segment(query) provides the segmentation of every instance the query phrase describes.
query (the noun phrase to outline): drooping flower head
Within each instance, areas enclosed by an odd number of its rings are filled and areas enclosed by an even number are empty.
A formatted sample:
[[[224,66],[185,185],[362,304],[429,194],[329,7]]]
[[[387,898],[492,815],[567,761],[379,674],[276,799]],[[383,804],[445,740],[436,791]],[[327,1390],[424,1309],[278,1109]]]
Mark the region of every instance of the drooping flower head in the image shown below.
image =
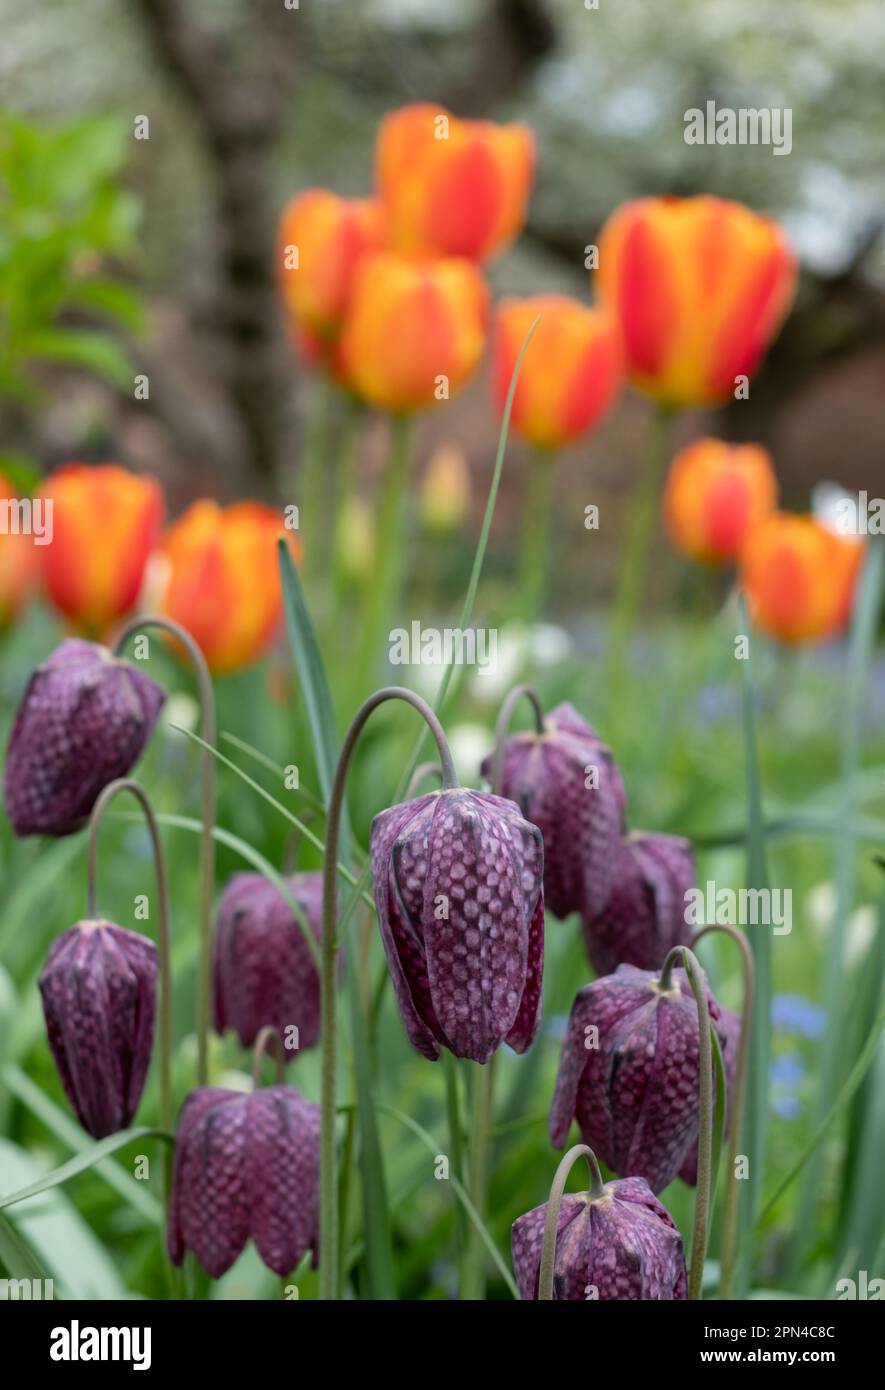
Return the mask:
[[[623,832],[626,796],[622,778],[610,750],[570,704],[562,703],[545,716],[543,733],[533,731],[511,735],[505,742],[501,766],[501,793],[519,806],[523,816],[542,831],[544,847],[544,890],[546,906],[562,920],[575,911],[591,916],[600,912],[611,892],[618,845]],[[484,777],[491,776],[492,756],[481,764]]]
[[[632,832],[621,841],[612,861],[611,889],[607,902],[595,917],[584,917],[582,925],[588,957],[598,975],[610,974],[622,962],[646,970],[660,969],[669,950],[676,945],[691,945],[692,927],[686,920],[686,895],[696,884],[695,858],[690,842],[682,837],[648,832]]]
[[[563,1195],[558,1218],[553,1299],[570,1301],[601,1300],[677,1301],[686,1299],[686,1273],[681,1236],[669,1214],[642,1178],[634,1177],[605,1183],[601,1197],[588,1193]],[[542,1246],[547,1209],[546,1203],[518,1218],[512,1229],[512,1255],[517,1284],[522,1300],[537,1301]]]
[[[614,974],[602,977],[579,992],[573,1003],[563,1047],[549,1124],[551,1142],[561,1148],[575,1118],[584,1140],[616,1174],[643,1177],[655,1193],[661,1191],[677,1175],[691,1143],[697,1140],[699,1120],[699,1033],[697,1005],[684,970],[672,970],[669,987],[662,987],[659,973],[621,964]],[[708,990],[709,1013],[715,1026],[720,1016],[720,1008]]]
[[[152,731],[165,697],[163,690],[134,664],[113,656],[107,648],[78,639],[65,639],[31,677],[10,734],[5,767],[5,800],[7,814],[17,835],[73,833],[85,823],[98,795],[107,783],[128,773],[138,759]]]
[[[173,1263],[180,1266],[188,1249],[193,1251],[207,1272],[217,1279],[233,1265],[251,1236],[264,1263],[281,1277],[293,1271],[307,1251],[313,1251],[315,1264],[319,1222],[319,1107],[304,1100],[297,1090],[287,1085],[275,1085],[249,1093],[206,1087],[192,1091],[183,1105],[178,1124],[174,1172],[167,1227],[167,1247]]]
[[[600,423],[616,400],[623,380],[622,352],[616,324],[606,312],[586,306],[569,296],[553,294],[501,301],[496,310],[492,364],[492,385],[497,411],[502,415],[518,357],[532,324],[541,316],[522,363],[512,407],[511,426],[515,433],[536,446],[554,448],[576,441]]]
[[[793,299],[797,275],[796,259],[778,223],[738,203],[707,195],[692,197],[644,198],[624,204],[607,220],[599,241],[598,291],[602,302],[613,312],[621,327],[629,375],[638,387],[671,406],[716,404],[734,393],[738,376],[752,376],[785,316]]]
[[[318,970],[293,909],[281,892],[260,873],[238,873],[228,882],[219,904],[215,946],[215,1025],[219,1032],[232,1027],[243,1046],[252,1046],[263,1026],[273,1027],[283,1040],[285,1060],[292,1060],[299,1050],[315,1045],[320,1026],[320,984]],[[322,874],[304,873],[291,876],[287,885],[301,907],[315,939],[321,936]]]
[[[840,535],[811,516],[775,512],[760,524],[745,546],[741,558],[740,578],[754,623],[767,634],[789,644],[820,640],[838,634],[850,620],[857,580],[865,552],[864,542],[856,537]]]
[[[148,938],[104,920],[78,922],[54,941],[39,981],[49,1043],[66,1094],[82,1126],[97,1140],[127,1127],[135,1115],[147,1076],[154,1033],[157,966],[157,951]]]
[[[104,636],[110,625],[134,609],[144,581],[148,559],[159,538],[165,507],[161,486],[153,477],[136,475],[117,465],[94,466],[72,463],[52,474],[40,489],[41,498],[52,505],[52,542],[36,548],[49,601],[83,633],[90,636]]]
[[[376,151],[376,182],[391,246],[406,254],[429,257],[459,256],[482,261],[496,254],[519,233],[524,222],[534,173],[534,138],[524,125],[500,125],[486,120],[462,120],[432,103],[416,103],[393,111],[380,123]]]
[[[374,818],[371,835],[371,861],[379,923],[398,1003],[410,1041],[423,1056],[436,1061],[441,1047],[484,1064],[504,1041],[520,1053],[532,1043],[539,1022],[543,949],[543,847],[539,829],[525,821],[511,800],[462,789],[430,793],[386,810]]]
[[[311,188],[301,192],[289,202],[282,213],[278,233],[278,255],[280,282],[285,308],[299,329],[324,343],[334,342],[340,332],[357,266],[364,256],[383,249],[382,214],[379,202],[369,198],[345,198],[323,188]]]
[[[664,491],[663,506],[667,529],[675,546],[689,558],[711,564],[721,564],[735,561],[761,521],[774,510],[777,500],[777,482],[769,452],[761,446],[753,444],[733,445],[710,437],[696,441],[676,455],[670,466]]]

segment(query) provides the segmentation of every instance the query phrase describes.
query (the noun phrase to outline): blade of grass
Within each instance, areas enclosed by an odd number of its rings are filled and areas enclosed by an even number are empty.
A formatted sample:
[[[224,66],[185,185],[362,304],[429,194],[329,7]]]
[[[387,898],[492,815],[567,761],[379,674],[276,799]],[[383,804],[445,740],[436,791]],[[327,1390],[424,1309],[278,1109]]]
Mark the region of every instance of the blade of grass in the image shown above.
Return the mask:
[[[159,1138],[168,1143],[174,1143],[174,1135],[160,1128],[136,1127],[115,1134],[93,1144],[89,1151],[79,1154],[27,1186],[5,1196],[0,1196],[0,1210],[4,1210],[25,1200],[63,1184],[71,1178],[95,1166],[110,1155],[128,1144],[151,1138]]]

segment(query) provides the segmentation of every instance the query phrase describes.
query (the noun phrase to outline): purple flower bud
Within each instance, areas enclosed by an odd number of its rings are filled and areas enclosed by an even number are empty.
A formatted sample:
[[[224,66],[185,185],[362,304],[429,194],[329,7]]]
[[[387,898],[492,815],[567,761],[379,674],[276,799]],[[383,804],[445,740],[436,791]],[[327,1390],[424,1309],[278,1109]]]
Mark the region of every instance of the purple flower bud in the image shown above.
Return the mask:
[[[594,1198],[588,1193],[563,1195],[558,1218],[553,1284],[553,1299],[569,1301],[600,1300],[678,1301],[686,1299],[686,1271],[681,1237],[669,1214],[642,1178],[633,1177],[605,1184],[602,1196]],[[547,1208],[546,1203],[520,1217],[512,1226],[512,1257],[520,1298],[531,1302],[538,1299],[540,1264]]]
[[[65,1092],[83,1127],[97,1140],[127,1127],[135,1114],[146,1080],[154,1032],[157,956],[155,945],[148,938],[106,921],[80,921],[54,941],[39,981],[49,1042]]]
[[[220,902],[215,943],[215,1024],[219,1034],[229,1027],[237,1033],[242,1046],[251,1046],[263,1026],[272,1026],[284,1042],[285,1060],[292,1060],[297,1051],[315,1044],[320,1026],[320,976],[296,915],[282,893],[260,873],[238,873],[228,882]],[[312,933],[318,941],[321,934],[322,874],[302,873],[287,880],[292,895],[302,907]],[[292,1046],[292,1027],[298,1028],[296,1045]]]
[[[741,1022],[741,1015],[722,1007],[719,1019],[715,1026],[722,1054],[726,1086],[726,1135],[730,1132],[731,1116]],[[689,1146],[685,1159],[679,1171],[679,1177],[691,1187],[697,1184],[697,1137]]]
[[[232,1266],[251,1236],[264,1263],[281,1277],[291,1272],[309,1249],[316,1260],[319,1219],[319,1107],[308,1102],[290,1085],[275,1085],[248,1093],[205,1087],[193,1091],[184,1102],[179,1120],[166,1243],[172,1263],[180,1265],[187,1250],[192,1250],[210,1276],[218,1278]]]
[[[6,812],[18,837],[42,833],[60,835],[72,833],[84,824],[100,792],[110,781],[126,775],[138,759],[153,728],[165,697],[161,687],[130,663],[114,657],[106,647],[78,639],[65,639],[32,675],[10,734],[5,771]]]
[[[371,831],[371,862],[380,927],[399,1006],[410,1041],[426,1058],[437,1060],[440,1046],[484,1064],[504,1040],[520,1053],[533,1041],[539,1020],[543,955],[543,848],[540,831],[523,819],[514,803],[492,795],[459,789],[430,793],[376,815]]]
[[[504,744],[501,767],[501,793],[517,803],[525,817],[542,831],[544,846],[544,891],[547,909],[562,920],[575,911],[593,918],[605,905],[611,888],[616,851],[624,828],[626,796],[622,778],[610,751],[570,704],[564,703],[546,715],[543,735],[534,731],[510,736]],[[491,775],[492,755],[483,761],[482,773],[487,778]]]
[[[691,1143],[697,1140],[699,1120],[699,1035],[697,1006],[684,970],[673,970],[669,990],[661,990],[659,974],[622,964],[613,975],[605,976],[581,990],[573,1003],[562,1051],[549,1124],[551,1143],[561,1148],[575,1117],[585,1141],[616,1174],[642,1176],[655,1193],[661,1191],[677,1174]],[[711,1020],[717,1023],[721,1010],[708,989]]]
[[[691,945],[692,927],[686,921],[686,894],[696,883],[694,855],[689,841],[680,837],[636,831],[623,840],[613,860],[613,879],[608,902],[595,918],[584,918],[582,925],[587,954],[598,975],[610,974],[622,962],[647,970],[659,970],[670,948],[676,945]]]

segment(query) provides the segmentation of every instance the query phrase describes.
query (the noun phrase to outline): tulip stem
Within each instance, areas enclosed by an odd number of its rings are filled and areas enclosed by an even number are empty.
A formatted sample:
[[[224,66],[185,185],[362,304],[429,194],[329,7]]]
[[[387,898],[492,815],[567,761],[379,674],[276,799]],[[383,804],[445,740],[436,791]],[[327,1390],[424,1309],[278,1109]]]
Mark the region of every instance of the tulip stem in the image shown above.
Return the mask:
[[[173,1124],[171,1069],[172,1041],[171,1025],[172,1013],[172,983],[168,885],[163,848],[157,820],[148,795],[137,781],[123,777],[106,785],[96,800],[90,816],[87,857],[87,912],[90,920],[97,918],[96,893],[98,837],[101,819],[108,805],[121,792],[131,792],[142,808],[151,840],[157,887],[157,935],[160,981],[159,1032],[160,1052],[160,1122],[163,1129],[171,1132]]]
[[[494,1053],[484,1065],[476,1064],[472,1065],[472,1115],[470,1141],[470,1166],[468,1193],[480,1223],[485,1217],[490,1144],[492,1128],[496,1057]],[[462,1300],[482,1300],[485,1290],[485,1262],[486,1254],[479,1228],[473,1223],[467,1235],[460,1295]]]
[[[537,450],[526,462],[527,472],[521,542],[517,573],[517,596],[520,614],[529,626],[539,620],[549,593],[555,467],[555,457],[551,450]]]
[[[629,518],[612,609],[610,649],[610,689],[620,688],[617,683],[625,661],[627,647],[633,634],[645,595],[660,479],[664,464],[672,409],[661,404],[655,410],[648,446],[635,494],[629,498]]]
[[[382,484],[377,526],[373,582],[367,587],[362,622],[361,640],[356,663],[356,672],[359,683],[357,695],[370,684],[378,661],[386,625],[399,601],[406,552],[405,509],[410,459],[411,421],[406,417],[395,417],[392,422],[392,443]]]
[[[266,1025],[260,1029],[255,1039],[252,1052],[251,1078],[253,1090],[258,1089],[261,1083],[261,1065],[265,1053],[274,1055],[276,1064],[276,1084],[282,1085],[285,1080],[285,1067],[286,1059],[284,1046],[279,1031],[271,1025]]]
[[[339,1253],[335,1126],[336,1106],[336,1060],[337,1038],[335,1007],[336,966],[337,864],[346,785],[351,760],[360,735],[369,717],[380,704],[397,698],[411,705],[425,720],[437,743],[442,771],[443,791],[456,789],[458,781],[451,753],[440,721],[427,702],[414,692],[403,687],[384,687],[373,694],[359,708],[345,736],[337,763],[328,806],[323,866],[323,898],[321,960],[321,1051],[320,1226],[319,1298],[326,1300],[335,1299],[337,1292],[337,1269]],[[354,963],[348,962],[347,968],[352,970]]]
[[[216,739],[215,701],[211,677],[203,652],[191,634],[174,620],[153,615],[133,619],[124,626],[115,643],[113,655],[120,655],[130,637],[149,627],[160,629],[175,637],[187,650],[197,683],[201,712],[201,733],[203,741],[210,746],[202,755],[202,822],[200,864],[200,948],[197,1015],[198,1064],[198,1084],[202,1086],[208,1083],[208,1050],[211,996],[212,909],[214,891],[215,863],[214,831],[215,817],[215,770],[214,747]]]
[[[714,1116],[713,1065],[711,1026],[704,974],[696,957],[688,947],[678,946],[671,949],[664,960],[659,983],[662,990],[671,989],[671,975],[674,963],[681,958],[697,1005],[699,1030],[699,1128],[696,1193],[691,1260],[688,1282],[688,1300],[701,1300],[704,1263],[707,1248],[711,1202],[712,1150]]]
[[[333,541],[333,619],[337,627],[342,624],[348,585],[348,577],[345,550],[346,538],[344,524],[351,493],[357,480],[357,468],[359,456],[360,427],[363,417],[363,407],[359,401],[349,398],[345,401],[345,414],[337,451],[337,470],[335,478],[335,495]]]
[[[545,732],[545,724],[543,708],[539,697],[533,688],[526,684],[518,684],[509,691],[502,702],[496,722],[495,737],[496,741],[492,759],[490,782],[493,793],[501,796],[501,782],[504,746],[509,730],[514,709],[520,699],[525,698],[529,701],[533,709],[536,734],[541,735]]]
[[[303,548],[302,568],[305,576],[313,580],[321,576],[324,557],[328,552],[321,539],[322,520],[326,513],[326,484],[328,476],[331,431],[337,387],[325,374],[318,374],[313,380],[308,417],[303,430],[301,445],[301,457],[296,484],[299,501],[299,536],[307,532],[307,543]]]
[[[709,925],[696,933],[692,942],[693,949],[705,935],[717,932],[724,934],[736,943],[741,953],[743,970],[743,1000],[729,1122],[729,1142],[728,1165],[725,1182],[720,1263],[721,1271],[720,1300],[729,1300],[736,1257],[736,1237],[738,1194],[736,1169],[738,1148],[742,1129],[748,1067],[750,1031],[755,985],[755,969],[752,951],[744,933],[728,925]]]
[[[538,1301],[552,1301],[559,1213],[566,1183],[572,1168],[580,1157],[586,1158],[590,1174],[589,1197],[596,1201],[605,1195],[605,1189],[597,1159],[592,1149],[584,1144],[576,1144],[564,1155],[557,1168],[546,1206],[545,1223],[538,1282]]]

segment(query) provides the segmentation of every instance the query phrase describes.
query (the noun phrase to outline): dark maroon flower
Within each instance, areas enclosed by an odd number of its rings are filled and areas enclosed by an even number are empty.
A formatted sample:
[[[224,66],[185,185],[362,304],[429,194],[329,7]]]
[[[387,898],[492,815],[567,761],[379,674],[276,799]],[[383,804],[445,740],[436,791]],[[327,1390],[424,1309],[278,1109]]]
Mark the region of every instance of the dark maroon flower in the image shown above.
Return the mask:
[[[623,840],[614,857],[611,890],[607,903],[594,918],[584,918],[582,922],[585,944],[590,961],[598,975],[610,974],[622,962],[649,970],[659,969],[670,949],[676,945],[690,945],[693,927],[686,922],[686,893],[696,885],[694,854],[689,840],[676,836],[635,831]]]
[[[280,891],[260,873],[238,873],[227,884],[219,906],[215,945],[215,1026],[220,1033],[230,1026],[238,1035],[242,1046],[251,1046],[263,1026],[272,1026],[283,1040],[285,1060],[291,1060],[299,1050],[315,1044],[320,1027],[320,984],[318,970],[292,907]],[[313,936],[318,940],[321,934],[322,876],[319,872],[293,875],[288,881],[289,890],[302,908]]]
[[[673,970],[670,989],[661,989],[659,973],[621,964],[613,975],[603,977],[579,991],[573,1004],[563,1047],[549,1124],[553,1145],[562,1147],[574,1117],[585,1141],[616,1174],[642,1176],[655,1193],[661,1191],[677,1174],[690,1144],[697,1141],[699,1105],[699,1035],[697,1006],[684,970]],[[711,1022],[718,1023],[721,1010],[708,989]]]
[[[410,1041],[422,1055],[436,1061],[441,1047],[484,1064],[504,1040],[518,1052],[527,1050],[539,1023],[543,951],[543,846],[539,829],[525,821],[512,801],[460,788],[432,793],[388,809],[376,816],[371,831],[371,860],[379,924],[400,1009]]]
[[[248,1093],[205,1087],[193,1091],[184,1102],[179,1120],[167,1231],[167,1247],[173,1263],[180,1266],[187,1250],[192,1250],[211,1277],[220,1277],[232,1266],[251,1236],[264,1263],[282,1277],[294,1270],[309,1249],[316,1260],[319,1219],[319,1107],[308,1102],[290,1085],[276,1085]]]
[[[675,1301],[686,1299],[686,1271],[681,1237],[669,1214],[642,1178],[634,1177],[605,1183],[602,1196],[594,1198],[589,1193],[564,1195],[559,1211],[552,1297],[566,1301],[615,1300]],[[517,1219],[512,1228],[512,1259],[521,1299],[537,1301],[542,1244],[547,1207],[546,1203]]]
[[[574,912],[594,917],[607,901],[611,887],[616,850],[624,828],[626,796],[621,775],[609,749],[569,703],[559,705],[545,717],[545,733],[535,731],[511,735],[504,744],[501,767],[501,794],[517,803],[525,818],[542,830],[544,846],[544,892],[547,909],[562,920]],[[482,764],[483,775],[488,778],[492,768],[491,754]]]
[[[741,1015],[721,1007],[720,1017],[715,1026],[722,1054],[726,1086],[726,1135],[730,1132],[731,1116],[741,1022]],[[691,1187],[697,1184],[697,1138],[689,1146],[685,1159],[679,1171],[679,1177]]]
[[[127,1127],[136,1112],[147,1074],[154,1032],[157,961],[156,947],[148,938],[106,921],[81,921],[54,941],[39,981],[50,1047],[66,1094],[83,1127],[97,1140]]]
[[[130,663],[115,657],[103,646],[78,639],[66,639],[32,675],[10,734],[5,769],[5,797],[7,814],[18,837],[41,833],[59,835],[73,833],[85,823],[99,794],[108,783],[127,774],[138,759],[153,728],[166,695],[154,681]]]

